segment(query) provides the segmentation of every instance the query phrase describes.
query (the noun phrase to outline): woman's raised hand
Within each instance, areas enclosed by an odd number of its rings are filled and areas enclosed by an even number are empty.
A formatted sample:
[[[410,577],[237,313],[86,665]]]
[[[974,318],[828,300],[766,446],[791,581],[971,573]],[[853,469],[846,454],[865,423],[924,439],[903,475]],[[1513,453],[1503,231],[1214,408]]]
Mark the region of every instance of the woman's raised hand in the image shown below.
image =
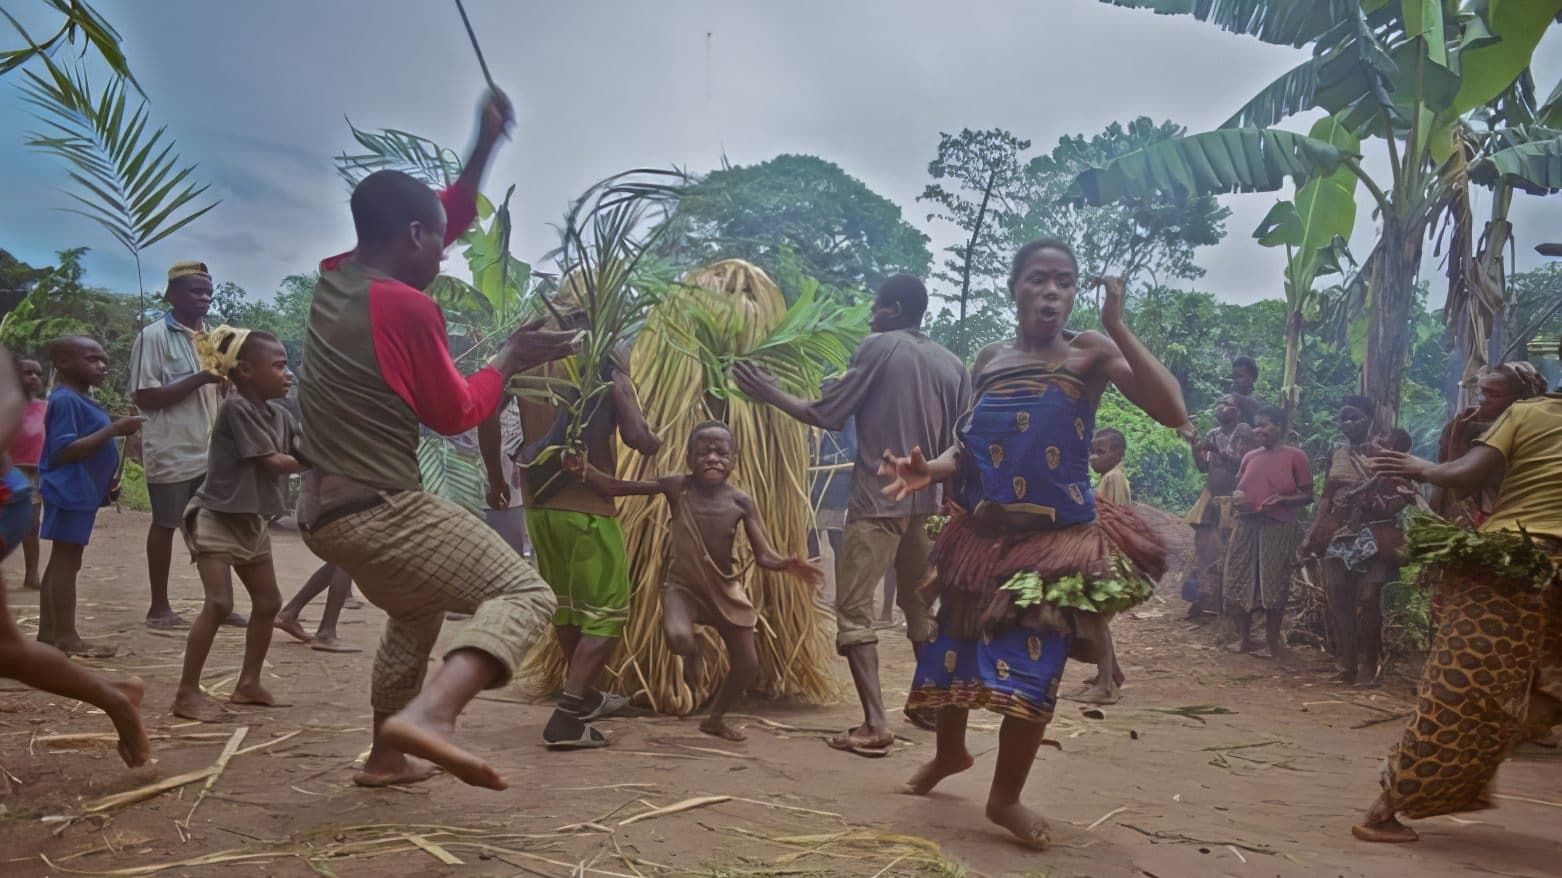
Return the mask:
[[[907,457],[898,457],[886,449],[883,454],[879,470],[879,476],[891,479],[890,483],[883,488],[881,493],[897,501],[906,499],[912,494],[929,486],[933,480],[928,463],[920,447],[914,447]]]

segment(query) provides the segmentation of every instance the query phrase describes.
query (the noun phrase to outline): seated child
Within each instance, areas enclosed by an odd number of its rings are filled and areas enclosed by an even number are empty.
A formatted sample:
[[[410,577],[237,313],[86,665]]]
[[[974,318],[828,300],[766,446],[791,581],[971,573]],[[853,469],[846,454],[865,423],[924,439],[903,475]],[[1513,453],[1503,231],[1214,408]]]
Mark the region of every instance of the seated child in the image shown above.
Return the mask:
[[[143,682],[135,676],[117,684],[72,662],[65,654],[46,644],[28,642],[16,625],[6,604],[4,583],[0,581],[0,674],[29,686],[89,703],[104,711],[119,733],[118,752],[127,765],[135,767],[145,764],[150,757],[150,743],[138,712],[143,693]],[[6,454],[20,427],[24,395],[15,384],[14,366],[5,350],[0,346],[0,559],[11,553],[33,528],[33,488],[29,478],[10,464]]]
[[[108,357],[97,341],[83,336],[69,336],[54,341],[49,347],[58,385],[49,397],[45,417],[45,447],[39,461],[40,489],[45,505],[39,536],[53,543],[42,581],[38,640],[66,653],[100,658],[114,656],[114,648],[84,643],[75,628],[76,580],[98,511],[117,490],[119,454],[113,439],[138,432],[144,419],[135,416],[111,419],[90,395],[91,388],[101,386],[108,374]]]
[[[1123,507],[1132,506],[1132,490],[1122,464],[1126,451],[1126,438],[1119,430],[1108,427],[1097,430],[1092,438],[1089,453],[1089,464],[1099,478],[1094,492],[1097,500]],[[1109,626],[1110,618],[1094,614],[1079,614],[1081,624],[1090,626],[1089,637],[1100,640],[1102,645],[1096,675],[1085,682],[1085,687],[1073,697],[1077,700],[1097,704],[1112,704],[1120,700],[1120,689],[1126,678],[1117,660]]]
[[[731,431],[721,422],[708,421],[695,426],[688,440],[687,474],[665,476],[653,481],[623,481],[586,467],[585,483],[603,496],[664,495],[670,505],[669,549],[663,594],[664,629],[671,649],[683,659],[685,680],[693,693],[698,670],[693,625],[705,623],[716,628],[728,650],[731,669],[699,730],[731,741],[743,741],[746,736],[723,719],[735,699],[751,684],[758,670],[753,630],[758,617],[743,587],[744,571],[733,571],[735,537],[740,524],[746,533],[756,564],[763,569],[790,572],[816,588],[823,583],[823,573],[800,558],[782,556],[772,549],[751,498],[728,483],[736,457]]]
[[[229,701],[234,704],[275,706],[274,698],[261,684],[260,675],[281,601],[271,557],[269,519],[286,512],[286,477],[303,469],[294,453],[295,437],[285,411],[268,403],[286,395],[291,380],[285,348],[272,334],[221,326],[200,339],[198,346],[203,366],[231,380],[233,388],[218,410],[209,445],[207,475],[184,514],[182,531],[206,592],[203,609],[191,626],[172,712],[178,716],[203,721],[218,721],[228,711],[200,689],[200,674],[220,624],[233,611],[232,574],[236,572],[251,597],[251,623],[246,630],[242,667]]]

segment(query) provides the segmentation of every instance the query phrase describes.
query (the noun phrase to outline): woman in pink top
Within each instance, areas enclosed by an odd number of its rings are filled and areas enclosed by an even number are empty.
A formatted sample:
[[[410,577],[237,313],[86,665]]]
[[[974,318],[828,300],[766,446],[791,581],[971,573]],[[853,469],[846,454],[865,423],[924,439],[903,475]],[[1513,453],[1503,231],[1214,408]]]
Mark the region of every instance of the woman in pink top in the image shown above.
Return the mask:
[[[1290,571],[1304,532],[1297,513],[1313,499],[1313,482],[1308,459],[1302,450],[1281,443],[1289,427],[1285,410],[1274,406],[1263,406],[1257,415],[1253,433],[1261,446],[1243,456],[1232,501],[1237,517],[1224,564],[1225,608],[1236,622],[1241,641],[1231,649],[1243,653],[1252,653],[1251,626],[1253,613],[1263,611],[1266,618],[1266,639],[1270,657],[1283,658],[1286,652],[1280,638],[1280,628],[1289,595]]]
[[[44,441],[44,419],[46,407],[42,366],[36,359],[17,357],[15,363],[24,394],[27,400],[18,431],[9,450],[13,465],[26,475],[33,485],[33,504],[31,528],[22,542],[25,562],[24,589],[39,590],[39,564],[40,556],[38,532],[42,502],[38,489],[39,479],[38,464]]]

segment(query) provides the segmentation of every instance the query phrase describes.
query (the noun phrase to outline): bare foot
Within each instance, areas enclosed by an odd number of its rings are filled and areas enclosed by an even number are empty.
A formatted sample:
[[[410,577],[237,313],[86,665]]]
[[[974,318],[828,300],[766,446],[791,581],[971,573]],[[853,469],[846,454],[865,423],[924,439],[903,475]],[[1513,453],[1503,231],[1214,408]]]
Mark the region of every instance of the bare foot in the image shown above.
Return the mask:
[[[339,639],[333,635],[316,635],[310,642],[310,648],[315,650],[336,653],[356,653],[363,652],[362,648],[353,645]]]
[[[282,707],[288,705],[278,704],[273,695],[259,684],[241,684],[236,686],[229,699],[230,703],[239,705],[269,707]]]
[[[247,628],[249,621],[246,616],[234,610],[220,623],[222,627]]]
[[[698,730],[704,733],[735,742],[741,742],[747,740],[747,736],[737,728],[726,722],[723,718],[713,717],[708,717],[698,725]]]
[[[1358,681],[1357,673],[1350,671],[1340,671],[1329,678],[1329,682],[1344,685],[1355,685]]]
[[[40,591],[41,587],[40,582],[36,575],[24,577],[22,586],[23,590],[32,591]]]
[[[1121,695],[1116,685],[1107,685],[1098,682],[1092,685],[1088,685],[1072,696],[1073,700],[1091,704],[1108,705],[1117,703],[1120,699]]]
[[[1047,822],[1040,816],[1018,802],[1005,805],[996,805],[989,803],[986,810],[986,815],[990,821],[1008,830],[1021,844],[1039,851],[1044,851],[1051,845]]]
[[[156,630],[176,630],[188,628],[189,622],[171,610],[161,613],[149,614],[144,621],[147,627]]]
[[[411,757],[403,757],[402,766],[399,770],[389,771],[371,770],[367,767],[354,775],[353,782],[357,785],[371,788],[398,785],[415,784],[429,779],[442,772],[438,766],[424,760]]]
[[[453,742],[453,724],[434,721],[426,717],[411,714],[405,710],[385,720],[380,730],[380,743],[408,755],[426,759],[468,784],[496,790],[505,790],[508,784],[491,765]]]
[[[144,695],[144,684],[140,677],[132,677],[112,684],[124,697],[124,703],[111,705],[104,708],[119,734],[117,749],[121,757],[129,767],[134,768],[145,764],[150,760],[151,750],[149,739],[142,722],[139,711]]]
[[[67,655],[89,658],[111,658],[117,654],[117,649],[106,645],[90,644],[78,638],[74,638],[67,640],[55,640],[52,645]]]
[[[1240,642],[1226,647],[1227,651],[1236,654],[1253,654],[1254,646],[1249,642]]]
[[[1397,818],[1391,817],[1384,821],[1370,823],[1365,821],[1352,827],[1352,835],[1358,840],[1377,843],[1406,843],[1419,841],[1419,837],[1416,832],[1402,823]]]
[[[305,630],[296,616],[287,616],[280,614],[273,621],[273,627],[286,633],[300,642],[311,642],[313,638]]]
[[[923,765],[903,787],[903,792],[910,795],[923,796],[931,792],[943,779],[971,768],[974,764],[974,759],[968,752],[964,752],[959,757],[946,760],[936,757]]]
[[[207,723],[227,722],[232,716],[233,712],[202,691],[187,692],[181,689],[176,695],[171,711],[172,715]]]

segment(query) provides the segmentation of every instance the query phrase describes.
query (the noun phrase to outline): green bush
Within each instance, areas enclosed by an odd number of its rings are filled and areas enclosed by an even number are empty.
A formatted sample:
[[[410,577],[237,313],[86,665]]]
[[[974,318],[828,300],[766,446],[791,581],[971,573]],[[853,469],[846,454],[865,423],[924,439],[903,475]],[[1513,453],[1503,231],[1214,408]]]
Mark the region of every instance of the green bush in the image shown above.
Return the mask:
[[[144,472],[138,461],[126,461],[121,484],[120,504],[122,508],[136,511],[149,512],[151,508]]]
[[[1134,499],[1177,514],[1186,511],[1197,498],[1203,487],[1203,478],[1194,465],[1189,447],[1174,431],[1161,425],[1125,398],[1114,387],[1103,394],[1096,418],[1096,428],[1114,427],[1123,433],[1127,444],[1124,467],[1130,481]]]

